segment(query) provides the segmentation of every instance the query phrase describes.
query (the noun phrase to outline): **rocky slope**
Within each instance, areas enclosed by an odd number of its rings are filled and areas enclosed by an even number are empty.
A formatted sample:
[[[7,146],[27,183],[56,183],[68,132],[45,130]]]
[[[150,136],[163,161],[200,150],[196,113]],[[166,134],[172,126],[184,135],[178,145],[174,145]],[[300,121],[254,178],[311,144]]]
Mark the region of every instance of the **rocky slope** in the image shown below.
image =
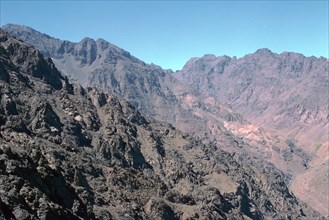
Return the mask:
[[[200,137],[204,143],[212,143],[216,144],[226,151],[239,155],[250,155],[267,160],[284,172],[289,179],[296,180],[292,184],[294,192],[325,215],[329,214],[326,209],[316,206],[314,201],[319,199],[322,204],[329,200],[328,192],[326,187],[329,180],[326,174],[328,170],[327,162],[321,158],[315,163],[311,156],[300,149],[293,139],[286,140],[262,128],[257,121],[250,123],[241,116],[221,104],[224,99],[217,94],[216,86],[206,86],[205,82],[216,82],[215,77],[205,80],[202,75],[202,68],[207,69],[208,62],[199,64],[196,58],[189,62],[194,67],[184,75],[186,68],[180,73],[173,73],[169,70],[164,70],[157,66],[145,64],[125,51],[101,39],[95,41],[89,38],[84,39],[78,43],[74,43],[53,38],[27,27],[18,25],[7,25],[3,27],[12,34],[34,45],[46,56],[50,56],[60,71],[69,77],[70,81],[78,82],[86,88],[94,86],[107,93],[114,94],[119,97],[128,100],[140,111],[145,114],[156,117],[157,119],[171,123],[176,127],[193,135]],[[211,71],[215,75],[225,69],[222,61],[226,62],[236,60],[227,57],[204,56],[217,66]],[[311,193],[304,193],[310,179],[305,179],[304,174],[310,176],[309,172],[317,184],[309,184],[311,190],[306,191]],[[250,80],[236,75],[236,79],[240,84],[236,88]],[[247,65],[235,68],[244,69],[252,74],[254,70]],[[318,152],[326,152],[325,145],[317,144],[321,148]],[[231,88],[225,87],[225,91],[231,92]],[[172,76],[178,77],[183,82],[179,81]],[[320,166],[313,166],[313,164],[321,164]],[[225,140],[227,144],[220,144]],[[233,97],[229,93],[227,97]],[[246,114],[243,110],[240,114]],[[324,190],[317,190],[319,187]]]
[[[226,153],[212,144],[205,145],[168,125],[143,116],[130,104],[99,92],[94,89],[85,89],[78,85],[71,85],[67,79],[59,73],[50,59],[44,59],[40,52],[34,48],[12,37],[0,29],[0,138],[0,218],[9,219],[189,219],[199,218],[214,219],[234,218],[239,219],[262,219],[266,218],[289,219],[300,219],[321,218],[318,214],[297,199],[289,191],[285,182],[285,176],[272,165],[256,158]],[[228,144],[223,140],[222,145]]]

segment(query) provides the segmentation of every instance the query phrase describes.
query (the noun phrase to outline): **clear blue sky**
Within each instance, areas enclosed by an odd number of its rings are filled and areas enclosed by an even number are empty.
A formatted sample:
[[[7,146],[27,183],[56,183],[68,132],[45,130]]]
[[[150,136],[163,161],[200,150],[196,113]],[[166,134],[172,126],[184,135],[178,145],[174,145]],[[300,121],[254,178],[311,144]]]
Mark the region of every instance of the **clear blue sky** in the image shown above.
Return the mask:
[[[78,42],[84,37],[102,38],[128,51],[133,55],[148,63],[155,63],[165,68],[180,69],[190,57],[201,56],[205,54],[226,55],[240,57],[253,52],[260,48],[268,48],[274,52],[280,53],[284,51],[298,52],[308,56],[323,56],[328,58],[328,1],[205,1],[76,1],[31,1],[1,0],[1,26],[10,23],[26,25],[57,38]]]

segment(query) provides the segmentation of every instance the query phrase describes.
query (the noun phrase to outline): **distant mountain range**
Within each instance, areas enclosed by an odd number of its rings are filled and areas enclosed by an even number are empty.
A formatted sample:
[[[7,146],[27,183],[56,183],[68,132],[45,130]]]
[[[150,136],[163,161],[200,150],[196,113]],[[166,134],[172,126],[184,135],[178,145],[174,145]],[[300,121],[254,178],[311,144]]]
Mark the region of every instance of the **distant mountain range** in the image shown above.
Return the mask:
[[[278,132],[282,135],[296,139],[303,148],[309,151],[314,150],[314,145],[327,143],[328,137],[328,123],[329,119],[328,112],[329,101],[328,97],[329,80],[328,76],[329,70],[329,62],[327,58],[305,57],[300,54],[286,52],[281,54],[276,54],[267,49],[261,49],[252,54],[248,55],[240,59],[233,59],[229,57],[217,57],[213,55],[206,55],[201,58],[192,58],[179,73],[174,75],[183,82],[191,86],[202,93],[214,96],[224,104],[231,106],[234,110],[238,112],[253,123]]]
[[[2,28],[11,34],[36,47],[45,57],[50,57],[57,68],[73,82],[77,82],[86,88],[95,87],[101,91],[127,100],[138,110],[144,114],[172,124],[179,129],[199,138],[206,144],[214,144],[220,148],[235,155],[235,159],[253,156],[272,163],[285,173],[285,182],[291,183],[290,188],[298,196],[324,215],[329,215],[326,205],[329,199],[328,160],[328,120],[329,92],[328,59],[309,57],[294,53],[275,54],[267,49],[261,49],[240,59],[207,55],[189,60],[182,70],[175,73],[157,66],[144,63],[123,50],[101,39],[95,40],[87,38],[78,43],[56,39],[25,26],[15,25],[7,25]]]

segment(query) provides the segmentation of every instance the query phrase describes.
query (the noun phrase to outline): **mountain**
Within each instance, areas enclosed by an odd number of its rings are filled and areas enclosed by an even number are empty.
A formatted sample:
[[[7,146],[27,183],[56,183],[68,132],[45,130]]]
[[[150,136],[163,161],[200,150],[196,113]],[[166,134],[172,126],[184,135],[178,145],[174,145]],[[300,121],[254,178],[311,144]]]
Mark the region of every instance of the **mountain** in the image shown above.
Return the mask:
[[[178,112],[176,105],[181,105],[183,101],[177,96],[182,95],[184,99],[190,99],[184,93],[194,96],[192,99],[208,97],[217,100],[222,104],[231,106],[233,110],[238,112],[248,120],[257,125],[280,132],[280,135],[296,139],[307,151],[312,151],[315,145],[326,143],[329,117],[328,108],[328,81],[329,62],[327,58],[305,57],[300,54],[286,52],[281,54],[276,54],[266,49],[261,49],[254,53],[239,59],[222,56],[206,55],[201,58],[191,58],[180,72],[174,73],[169,70],[163,70],[159,66],[146,64],[131,55],[127,52],[101,39],[95,40],[86,37],[80,43],[74,43],[53,38],[25,26],[8,24],[3,29],[38,48],[44,56],[51,57],[57,68],[74,82],[78,83],[85,87],[97,86],[107,92],[111,92],[129,101],[140,110],[148,115],[155,116],[162,120],[175,124],[175,114],[187,114]],[[162,112],[163,108],[173,110],[174,114],[170,114]]]
[[[237,157],[241,156],[256,157],[272,163],[284,173],[286,181],[294,193],[325,215],[329,215],[328,210],[323,204],[327,204],[329,200],[327,185],[329,184],[329,179],[326,173],[328,169],[328,155],[326,145],[316,141],[315,149],[319,148],[316,156],[308,148],[300,149],[302,142],[294,140],[297,136],[286,135],[286,131],[279,127],[274,132],[271,127],[248,116],[259,114],[252,109],[255,102],[249,109],[239,110],[227,100],[235,100],[240,89],[250,81],[248,77],[259,69],[251,66],[268,65],[264,55],[272,53],[267,50],[261,50],[249,56],[255,56],[258,52],[258,60],[249,61],[252,65],[247,63],[242,65],[244,59],[207,55],[202,58],[192,58],[181,72],[174,73],[170,70],[163,70],[159,66],[147,64],[114,45],[101,39],[95,40],[87,38],[78,43],[56,39],[25,26],[17,25],[5,25],[4,29],[19,38],[33,45],[41,51],[45,56],[50,57],[60,71],[68,77],[70,82],[78,82],[85,88],[96,87],[103,92],[128,100],[135,108],[144,114],[169,123],[181,130],[201,139],[204,144],[214,144]],[[226,78],[232,79],[226,75],[220,79],[215,77],[222,71],[227,71],[226,65],[236,62],[237,76],[233,81],[237,83],[236,87],[225,83]],[[315,128],[324,144],[326,127],[322,130],[316,124]],[[284,79],[290,74],[288,67],[277,84],[291,82]],[[221,89],[228,94],[221,95],[215,85],[222,85]],[[212,72],[213,78],[207,79],[205,73]],[[262,96],[259,89],[254,89],[256,96]],[[295,128],[299,128],[303,123],[297,123]],[[285,65],[293,65],[288,59]],[[321,75],[321,67],[315,67]],[[321,95],[312,95],[321,99]],[[213,65],[213,69],[208,67],[209,64]],[[293,86],[292,82],[285,87]],[[267,118],[275,118],[268,114]],[[306,140],[316,140],[310,137]],[[273,71],[273,78],[277,77]],[[248,74],[243,75],[245,70]],[[208,82],[213,84],[207,86]],[[322,63],[317,61],[317,65]],[[269,83],[272,79],[267,79]],[[296,103],[299,98],[295,98]],[[271,103],[266,103],[271,107]],[[261,84],[265,82],[257,82]]]
[[[18,25],[7,25],[3,28],[13,35],[33,45],[40,50],[43,55],[47,57],[51,57],[57,68],[64,74],[68,76],[71,82],[75,82],[80,84],[86,88],[95,86],[104,92],[114,94],[118,97],[126,99],[131,103],[139,110],[145,114],[156,117],[157,119],[171,123],[180,128],[184,128],[184,124],[192,117],[202,127],[206,127],[203,119],[195,115],[191,116],[188,110],[181,108],[182,100],[186,95],[186,93],[193,94],[188,88],[173,77],[170,70],[163,70],[159,66],[146,64],[134,57],[127,52],[101,39],[95,40],[88,38],[84,38],[80,43],[74,43],[53,38],[27,27]],[[179,98],[177,94],[181,94]]]
[[[326,215],[329,214],[328,202],[329,202],[328,180],[329,166],[329,108],[329,60],[325,58],[307,57],[300,54],[286,52],[279,54],[274,53],[267,49],[260,49],[254,53],[238,59],[225,56],[219,57],[212,55],[206,55],[200,58],[193,58],[186,63],[182,70],[174,75],[179,80],[208,95],[212,95],[225,104],[230,106],[233,110],[239,113],[253,124],[272,131],[280,136],[295,140],[295,144],[313,156],[307,171],[298,174],[295,181],[292,185],[293,192]]]
[[[329,69],[329,62],[327,58],[305,57],[300,54],[286,52],[281,54],[273,53],[267,49],[260,49],[254,53],[239,59],[227,57],[217,57],[213,55],[206,55],[200,58],[194,58],[187,62],[181,71],[174,76],[190,85],[194,88],[204,93],[213,95],[252,122],[263,127],[277,131],[282,135],[289,136],[296,139],[306,150],[310,151],[314,150],[314,145],[327,143],[328,137],[328,124],[329,118],[328,107],[329,103],[328,96],[329,79],[328,75]]]
[[[219,219],[233,218],[244,219],[285,218],[301,219],[320,218],[318,214],[290,193],[285,182],[285,176],[271,164],[256,158],[237,157],[222,150],[211,144],[207,145],[175,129],[169,124],[158,122],[151,118],[141,115],[131,104],[100,92],[95,89],[85,89],[79,85],[69,83],[67,78],[59,73],[50,59],[46,59],[33,47],[17,39],[0,29],[0,114],[0,217],[6,219],[175,219],[191,219],[196,218]]]
[[[137,110],[146,115],[154,117],[159,120],[170,123],[175,127],[185,132],[202,138],[207,141],[210,140],[221,140],[224,133],[229,133],[223,124],[223,120],[244,122],[241,116],[222,105],[210,96],[205,97],[174,78],[171,70],[164,70],[158,66],[146,64],[131,55],[127,52],[101,39],[95,40],[88,38],[84,38],[80,43],[74,43],[53,38],[47,35],[25,26],[15,25],[5,25],[4,29],[20,39],[33,45],[45,56],[49,56],[61,72],[69,77],[70,81],[79,83],[85,88],[92,87],[96,87],[101,91],[109,94],[113,94],[130,102]],[[231,142],[237,141],[232,139]]]

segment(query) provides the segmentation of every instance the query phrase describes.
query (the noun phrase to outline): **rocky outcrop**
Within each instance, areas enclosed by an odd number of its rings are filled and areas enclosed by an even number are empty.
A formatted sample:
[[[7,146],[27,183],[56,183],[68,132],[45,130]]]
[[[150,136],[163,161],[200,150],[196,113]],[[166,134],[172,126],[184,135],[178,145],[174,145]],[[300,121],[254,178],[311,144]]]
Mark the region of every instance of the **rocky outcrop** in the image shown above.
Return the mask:
[[[56,77],[61,86],[51,84],[46,79],[48,72],[42,71],[41,76],[30,74],[28,70],[37,68],[39,61],[43,62],[43,56],[38,54],[34,48],[12,37],[0,29],[0,64],[5,70],[5,77],[1,77],[0,84],[1,103],[0,146],[0,217],[7,219],[186,219],[200,218],[217,219],[236,218],[240,219],[289,218],[319,218],[319,214],[314,211],[294,197],[289,191],[285,182],[285,176],[272,165],[259,159],[241,155],[237,156],[224,152],[213,144],[205,144],[177,130],[168,124],[158,122],[151,118],[142,116],[131,104],[93,89],[85,89],[78,85],[71,85],[61,74]],[[30,65],[23,68],[16,61],[16,55],[7,56],[11,47],[18,51],[28,46],[29,53],[25,53],[22,59],[31,60]],[[53,68],[50,60],[49,66],[45,70]]]

